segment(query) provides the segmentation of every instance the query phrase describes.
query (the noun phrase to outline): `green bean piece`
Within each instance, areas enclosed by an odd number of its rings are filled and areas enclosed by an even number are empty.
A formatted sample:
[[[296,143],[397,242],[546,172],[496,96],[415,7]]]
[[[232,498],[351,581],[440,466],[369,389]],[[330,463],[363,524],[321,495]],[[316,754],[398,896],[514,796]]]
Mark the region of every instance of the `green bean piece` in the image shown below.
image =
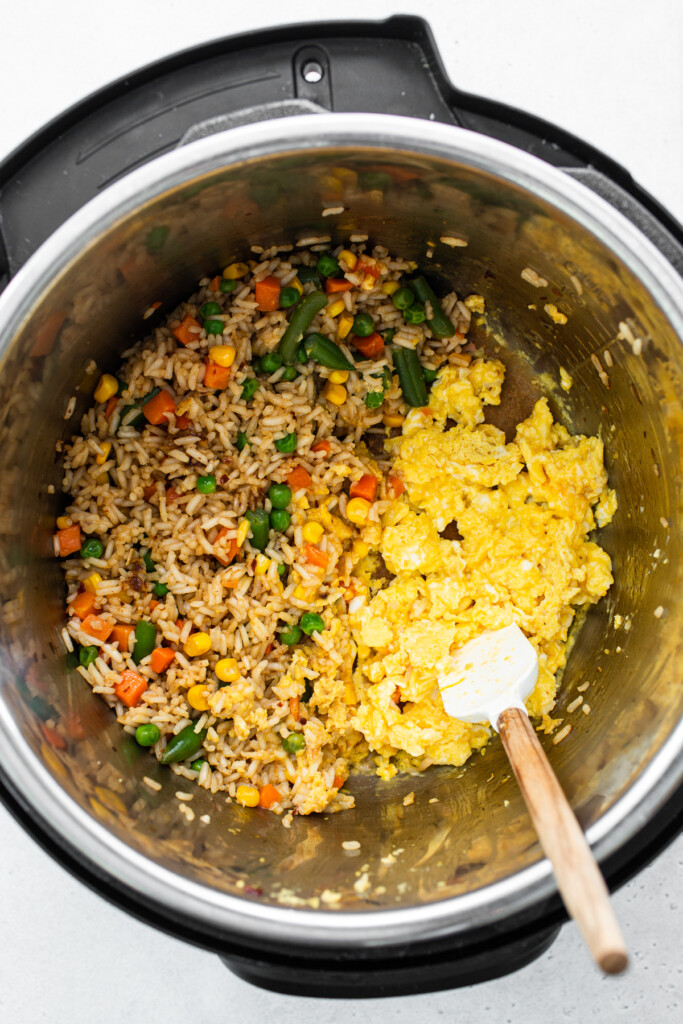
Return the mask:
[[[291,521],[291,514],[284,509],[274,508],[269,517],[271,527],[278,532],[284,532],[289,528]]]
[[[222,320],[212,319],[208,319],[203,322],[203,327],[208,335],[222,335],[225,325]]]
[[[285,435],[274,442],[276,449],[282,453],[291,453],[296,450],[298,441],[297,434],[293,432]]]
[[[297,733],[291,733],[286,737],[281,737],[281,743],[283,748],[287,753],[296,754],[305,748],[306,744],[304,736],[300,733],[296,732]]]
[[[267,495],[274,509],[286,509],[292,498],[292,490],[287,484],[275,483],[268,488]]]
[[[322,253],[319,258],[316,265],[316,269],[321,276],[325,278],[338,278],[341,274],[341,268],[336,258],[329,253]]]
[[[146,620],[139,620],[136,625],[135,632],[135,641],[132,656],[134,663],[138,664],[146,657],[151,654],[155,647],[156,628],[153,623]]]
[[[272,374],[283,365],[281,356],[278,351],[273,351],[262,356],[259,361],[259,367],[260,371],[266,374]]]
[[[135,739],[138,744],[143,747],[152,747],[159,739],[161,734],[157,725],[153,723],[147,723],[137,727],[135,734]]]
[[[141,554],[142,559],[147,573],[153,573],[156,568],[156,564],[152,558],[151,553],[147,548]]]
[[[400,310],[404,310],[410,307],[415,302],[415,296],[410,288],[404,286],[398,289],[392,296],[392,302],[396,309]]]
[[[195,771],[199,773],[207,762],[205,758],[199,758],[192,762],[190,766],[191,770]]]
[[[154,597],[161,598],[165,597],[169,592],[168,586],[160,582],[155,584],[152,590]]]
[[[361,189],[365,191],[388,191],[391,187],[393,183],[393,179],[388,173],[384,172],[366,171],[368,172],[361,172],[358,176],[358,184]]]
[[[195,726],[191,723],[172,738],[166,747],[160,759],[161,764],[175,763],[186,760],[194,756],[202,746],[203,741],[206,736],[207,730],[195,731]]]
[[[316,331],[307,335],[304,341],[304,347],[307,357],[321,365],[331,369],[350,370],[354,368],[339,346],[329,338]]]
[[[302,615],[299,623],[300,627],[306,635],[311,635],[315,632],[321,632],[325,629],[323,617],[317,613],[307,612]]]
[[[292,382],[297,379],[299,375],[297,371],[294,366],[289,366],[284,368],[283,372],[280,377],[278,383],[285,382]]]
[[[354,317],[352,329],[353,333],[359,337],[368,337],[374,332],[375,326],[373,317],[369,313],[361,312]]]
[[[403,312],[406,323],[415,324],[419,324],[425,322],[427,318],[425,307],[420,303],[415,303]]]
[[[313,684],[308,678],[305,682],[304,690],[301,696],[301,700],[305,703],[308,703],[311,699],[313,695],[314,691]]]
[[[102,542],[96,538],[88,538],[83,544],[80,550],[81,557],[85,559],[94,558],[98,559],[102,557],[104,550],[104,546]]]
[[[302,342],[297,348],[296,363],[301,365],[305,365],[308,361],[308,355],[305,348],[305,346]]]
[[[304,334],[317,314],[327,305],[327,296],[319,291],[314,291],[308,295],[304,296],[299,304],[295,307],[288,325],[280,340],[279,352],[285,365],[292,365],[296,359],[298,347],[303,338]]]
[[[425,382],[428,386],[434,383],[438,375],[438,370],[437,370],[423,366],[422,369],[423,375]]]
[[[270,522],[268,514],[265,510],[261,509],[255,510],[246,510],[245,517],[250,524],[251,530],[251,534],[250,541],[252,546],[261,552],[266,548],[269,538]]]
[[[117,378],[118,388],[117,395],[121,396],[126,389],[127,389],[128,385],[126,381],[120,378]]]
[[[427,321],[435,337],[441,339],[452,337],[455,333],[455,326],[444,312],[432,288],[424,277],[420,276],[409,282],[410,289],[423,305],[431,304],[432,316]]]
[[[383,389],[381,390],[368,392],[365,397],[365,404],[368,409],[375,410],[381,407],[384,401],[385,393]]]
[[[297,304],[300,297],[300,293],[298,289],[292,286],[286,286],[281,290],[280,297],[280,308],[289,308]]]
[[[315,282],[318,286],[320,283],[320,276],[316,266],[302,266],[298,268],[297,275],[299,281],[303,284],[311,282]]]
[[[254,396],[260,385],[258,380],[254,377],[246,380],[243,385],[241,395],[241,399],[245,402],[249,402]]]
[[[230,293],[236,290],[237,286],[237,280],[232,280],[222,279],[219,285],[220,292],[225,294]]]
[[[396,333],[396,328],[391,328],[381,332],[382,336],[385,343],[385,345],[389,345],[393,340]]]
[[[96,660],[99,655],[99,648],[95,645],[89,645],[87,646],[81,646],[79,653],[79,661],[82,666],[87,668],[89,666]]]
[[[426,407],[428,399],[426,387],[421,367],[415,350],[396,346],[393,350],[393,358],[394,366],[398,375],[402,393],[407,404],[413,407]]]
[[[80,663],[80,652],[78,653],[74,650],[66,653],[65,658],[65,664],[67,671],[72,671],[76,669]]]
[[[246,446],[248,442],[246,432],[239,430],[236,441],[236,446],[239,452],[243,451]]]
[[[293,624],[278,632],[279,634],[280,642],[287,646],[295,646],[301,639],[302,635],[302,631],[298,625]]]
[[[124,408],[121,413],[117,430],[124,426],[132,426],[136,428],[144,424],[145,418],[141,410],[143,406],[160,392],[160,387],[155,387],[149,393]],[[135,415],[131,415],[135,409]]]
[[[214,316],[222,314],[221,306],[218,303],[211,301],[205,303],[200,307],[199,314],[202,318],[208,319]]]

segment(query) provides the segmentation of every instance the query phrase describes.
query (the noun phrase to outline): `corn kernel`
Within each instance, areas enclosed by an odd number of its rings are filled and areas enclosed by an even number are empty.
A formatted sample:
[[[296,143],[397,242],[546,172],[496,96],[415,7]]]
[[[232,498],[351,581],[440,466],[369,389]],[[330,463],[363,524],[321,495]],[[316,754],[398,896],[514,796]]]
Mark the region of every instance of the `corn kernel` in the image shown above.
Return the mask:
[[[302,529],[302,536],[304,540],[309,543],[316,544],[323,538],[324,530],[320,523],[312,521],[305,523]]]
[[[344,690],[344,703],[347,705],[352,705],[357,702],[357,698],[354,685],[351,681],[345,683]]]
[[[295,288],[299,293],[300,295],[303,294],[303,286],[297,276],[291,281],[289,283],[290,286]]]
[[[228,280],[237,280],[245,276],[248,272],[248,265],[242,262],[234,262],[226,267],[223,271],[223,277]]]
[[[349,168],[341,166],[336,166],[331,168],[331,172],[349,187],[356,187],[358,180],[358,173],[355,171]]]
[[[346,516],[350,521],[356,525],[363,525],[366,521],[371,508],[371,503],[365,499],[361,498],[353,498],[347,503],[346,510]]]
[[[258,788],[254,786],[241,784],[236,788],[236,800],[243,806],[252,808],[258,806],[260,797]]]
[[[343,385],[331,383],[328,383],[324,388],[322,393],[323,397],[336,406],[341,406],[345,403],[347,396],[347,392]]]
[[[390,296],[394,294],[400,287],[399,282],[395,281],[389,281],[382,284],[381,291],[386,295]]]
[[[242,546],[250,530],[250,522],[246,519],[241,519],[236,534],[236,542],[239,548]]]
[[[346,338],[351,331],[354,317],[351,313],[346,313],[341,315],[338,322],[337,335],[340,340]]]
[[[218,661],[215,667],[215,673],[219,680],[226,683],[237,681],[240,677],[240,673],[236,659],[232,658],[225,658]]]
[[[72,525],[72,522],[70,518],[66,516],[61,516],[56,519],[56,525],[59,530],[65,529]]]
[[[333,370],[330,374],[328,379],[331,383],[336,384],[344,384],[348,381],[349,377],[349,371],[345,370]]]
[[[209,357],[210,361],[222,367],[227,368],[231,367],[234,363],[236,351],[234,347],[230,345],[212,346],[209,350]]]
[[[92,573],[84,582],[84,586],[87,591],[93,594],[97,594],[97,588],[102,582],[102,576],[98,573]]]
[[[94,393],[94,397],[97,402],[104,402],[115,395],[118,390],[118,382],[116,378],[109,374],[104,374],[100,379]]]
[[[211,640],[209,635],[204,632],[197,632],[189,636],[185,642],[183,649],[186,654],[191,657],[200,656],[208,653],[211,649]]]
[[[102,442],[100,446],[102,454],[96,456],[96,465],[103,465],[107,460],[111,451],[112,446],[112,442]]]
[[[187,696],[188,702],[193,709],[200,711],[205,711],[209,709],[209,704],[205,695],[206,683],[200,683],[192,686],[188,691]]]
[[[101,473],[95,477],[95,483],[100,486],[105,486],[109,484],[109,477],[107,473]]]
[[[306,588],[300,583],[295,589],[293,596],[298,600],[306,602],[310,602],[314,599],[316,592],[316,588]]]
[[[271,560],[261,553],[259,553],[256,558],[256,563],[254,572],[255,576],[261,576],[266,573],[270,565]]]
[[[327,307],[326,312],[327,315],[334,318],[340,314],[345,310],[345,304],[343,300],[340,299],[333,302]]]
[[[337,176],[324,174],[319,177],[319,184],[324,191],[335,196],[342,196],[344,189],[343,183]]]
[[[373,275],[368,273],[364,277],[361,283],[360,287],[361,291],[366,292],[371,292],[375,286],[375,279]]]
[[[355,269],[357,262],[357,256],[349,250],[344,250],[340,251],[338,258],[339,261],[343,261],[349,269],[351,271]]]
[[[392,414],[386,413],[382,418],[383,423],[388,427],[400,427],[403,423],[405,419],[404,415],[398,414]]]
[[[352,553],[355,558],[359,560],[367,555],[370,549],[368,544],[364,541],[360,539],[356,539],[352,546]]]

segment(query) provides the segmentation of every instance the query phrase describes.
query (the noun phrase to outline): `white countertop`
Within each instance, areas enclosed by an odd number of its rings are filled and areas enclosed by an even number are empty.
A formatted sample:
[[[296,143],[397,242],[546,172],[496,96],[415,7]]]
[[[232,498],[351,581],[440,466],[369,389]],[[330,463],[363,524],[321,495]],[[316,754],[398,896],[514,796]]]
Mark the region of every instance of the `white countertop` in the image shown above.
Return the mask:
[[[377,1024],[438,1021],[480,1015],[499,1024],[544,1024],[561,1020],[612,1024],[650,1019],[660,1024],[679,1019],[683,1005],[681,955],[682,837],[613,899],[634,960],[627,976],[604,980],[591,965],[573,924],[567,924],[548,953],[517,974],[476,987],[416,997],[369,1001],[304,1000],[262,992],[236,979],[212,955],[167,937],[125,915],[85,888],[49,859],[0,807],[0,930],[4,940],[0,968],[0,1020],[34,1024],[103,1024],[160,1019],[166,1024],[229,1020],[247,1024],[272,1019],[291,1024],[311,1015],[317,1023],[362,1021],[371,1013]],[[458,87],[520,107],[569,129],[623,164],[641,184],[683,222],[683,9],[679,1],[585,0],[555,6],[547,0],[471,0],[470,4],[424,0],[419,4],[348,0],[326,17],[383,18],[395,13],[418,13],[429,20],[448,73]],[[107,6],[84,0],[31,0],[4,5],[2,23],[0,159],[48,120],[95,89],[147,63],[196,43],[277,23],[320,21],[321,1],[285,5],[268,0],[252,5],[202,0],[116,0]]]

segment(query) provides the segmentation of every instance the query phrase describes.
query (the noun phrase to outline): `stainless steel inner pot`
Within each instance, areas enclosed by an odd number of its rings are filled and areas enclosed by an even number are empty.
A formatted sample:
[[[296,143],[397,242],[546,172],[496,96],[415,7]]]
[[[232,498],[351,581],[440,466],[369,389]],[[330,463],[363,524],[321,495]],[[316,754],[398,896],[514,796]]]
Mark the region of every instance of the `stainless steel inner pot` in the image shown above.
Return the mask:
[[[156,902],[193,921],[206,936],[239,935],[353,948],[454,933],[502,921],[552,893],[554,883],[497,740],[463,769],[441,768],[384,782],[369,774],[352,779],[357,808],[342,814],[296,818],[288,830],[276,816],[194,791],[192,823],[179,812],[175,791],[190,788],[127,737],[78,673],[65,670],[63,582],[50,540],[61,505],[59,445],[76,431],[101,371],[115,371],[122,350],[148,330],[142,315],[155,300],[167,307],[194,289],[197,279],[250,252],[249,247],[329,234],[334,244],[361,232],[449,282],[461,293],[482,293],[488,310],[475,335],[509,365],[508,403],[514,415],[525,415],[536,393],[549,394],[554,412],[575,431],[601,435],[620,510],[599,538],[613,558],[616,583],[582,626],[566,669],[555,715],[573,727],[561,744],[542,741],[599,858],[633,838],[681,780],[681,691],[677,663],[683,623],[680,572],[683,290],[680,278],[638,230],[607,204],[558,170],[501,143],[455,128],[400,117],[336,115],[300,116],[241,128],[192,143],[129,175],[74,216],[31,258],[0,299],[2,423],[0,766],[12,790],[36,818],[101,876],[125,887],[141,905]],[[336,169],[389,173],[392,184],[363,191]],[[584,681],[590,714],[566,711]],[[552,302],[568,319],[557,326],[543,307]],[[557,385],[562,366],[574,381],[567,393]],[[544,281],[533,286],[521,273],[528,266]]]

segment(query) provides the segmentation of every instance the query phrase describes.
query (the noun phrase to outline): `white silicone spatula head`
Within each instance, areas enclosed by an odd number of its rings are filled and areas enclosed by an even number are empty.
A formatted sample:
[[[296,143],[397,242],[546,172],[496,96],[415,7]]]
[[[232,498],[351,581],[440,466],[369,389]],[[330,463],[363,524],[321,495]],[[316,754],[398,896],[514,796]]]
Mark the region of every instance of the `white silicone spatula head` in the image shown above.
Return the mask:
[[[538,658],[534,648],[516,624],[485,632],[459,649],[451,659],[449,670],[438,679],[444,708],[447,714],[462,721],[477,723],[489,722],[496,730],[500,714],[507,708],[525,709],[524,702],[533,689],[538,677]]]

